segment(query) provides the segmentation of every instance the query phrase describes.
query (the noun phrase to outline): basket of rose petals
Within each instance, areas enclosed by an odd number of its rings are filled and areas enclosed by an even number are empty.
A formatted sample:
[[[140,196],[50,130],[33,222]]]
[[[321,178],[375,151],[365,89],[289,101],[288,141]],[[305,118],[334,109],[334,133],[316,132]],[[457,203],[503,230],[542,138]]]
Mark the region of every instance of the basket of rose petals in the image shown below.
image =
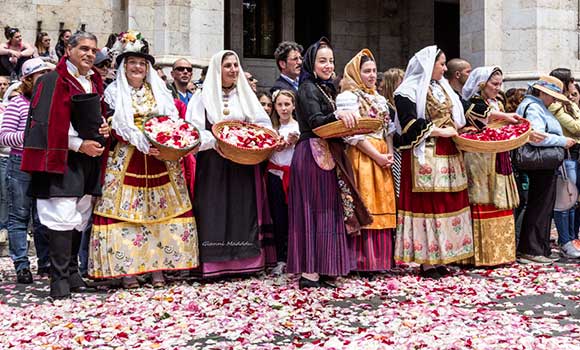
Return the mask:
[[[197,146],[200,142],[200,134],[197,128],[190,123],[182,119],[172,119],[167,116],[154,116],[145,120],[143,127],[143,132],[152,145],[159,150],[160,154],[157,158],[164,160],[173,161],[178,160]]]
[[[227,158],[234,162],[239,164],[252,165],[258,164],[268,158],[278,144],[279,138],[278,134],[274,131],[255,124],[238,121],[223,121],[213,125],[212,131],[217,141],[221,151]]]
[[[357,126],[353,128],[347,128],[341,120],[335,121],[313,129],[313,132],[318,136],[323,139],[344,137],[349,136],[355,135],[372,133],[376,131],[383,125],[383,121],[381,119],[371,118],[359,118]]]
[[[532,130],[529,121],[522,119],[516,124],[509,124],[503,121],[491,123],[483,129],[478,131],[469,131],[461,134],[453,138],[458,148],[464,151],[483,153],[496,153],[509,151],[517,148],[528,142],[530,134]]]

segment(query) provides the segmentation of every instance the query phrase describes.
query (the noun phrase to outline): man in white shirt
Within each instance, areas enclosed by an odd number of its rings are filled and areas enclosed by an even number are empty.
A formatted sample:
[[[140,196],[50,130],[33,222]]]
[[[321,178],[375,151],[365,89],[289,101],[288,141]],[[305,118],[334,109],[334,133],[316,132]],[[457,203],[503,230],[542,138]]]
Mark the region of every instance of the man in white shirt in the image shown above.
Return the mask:
[[[78,254],[82,232],[87,226],[92,211],[93,197],[101,195],[101,156],[104,150],[104,137],[108,137],[109,129],[104,121],[105,109],[101,102],[103,83],[101,77],[91,70],[98,49],[96,37],[92,33],[76,32],[69,40],[66,50],[66,59],[60,61],[55,71],[45,75],[37,81],[33,94],[29,119],[25,133],[24,150],[21,169],[32,174],[28,195],[37,199],[37,206],[40,222],[48,228],[51,269],[50,296],[54,299],[70,298],[71,292],[82,291],[86,285],[78,271]]]

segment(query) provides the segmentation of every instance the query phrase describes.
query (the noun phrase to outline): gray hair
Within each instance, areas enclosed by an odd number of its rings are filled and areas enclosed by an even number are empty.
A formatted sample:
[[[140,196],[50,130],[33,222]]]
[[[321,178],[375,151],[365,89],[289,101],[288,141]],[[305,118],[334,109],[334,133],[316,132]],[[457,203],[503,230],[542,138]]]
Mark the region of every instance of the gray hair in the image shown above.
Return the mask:
[[[79,42],[84,39],[88,39],[96,42],[97,44],[97,37],[93,34],[89,32],[79,31],[78,31],[71,35],[69,39],[68,44],[71,48],[78,46]]]

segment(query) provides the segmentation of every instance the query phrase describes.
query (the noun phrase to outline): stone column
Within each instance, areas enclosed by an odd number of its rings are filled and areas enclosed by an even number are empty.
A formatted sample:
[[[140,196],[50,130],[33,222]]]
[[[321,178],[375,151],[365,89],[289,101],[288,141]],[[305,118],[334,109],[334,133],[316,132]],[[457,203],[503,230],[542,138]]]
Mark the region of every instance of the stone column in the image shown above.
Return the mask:
[[[474,67],[484,65],[499,65],[503,68],[507,87],[524,86],[522,82],[536,80],[539,75],[549,73],[553,68],[566,67],[572,69],[578,77],[580,70],[578,32],[578,1],[522,0],[507,1],[497,0],[462,0],[460,20],[461,26],[461,55],[472,63]]]
[[[128,29],[139,30],[151,43],[152,53],[156,56],[158,64],[171,65],[178,58],[184,57],[190,60],[194,65],[199,67],[207,65],[212,55],[223,48],[224,25],[223,20],[224,13],[223,0],[202,1],[180,0],[128,0]]]

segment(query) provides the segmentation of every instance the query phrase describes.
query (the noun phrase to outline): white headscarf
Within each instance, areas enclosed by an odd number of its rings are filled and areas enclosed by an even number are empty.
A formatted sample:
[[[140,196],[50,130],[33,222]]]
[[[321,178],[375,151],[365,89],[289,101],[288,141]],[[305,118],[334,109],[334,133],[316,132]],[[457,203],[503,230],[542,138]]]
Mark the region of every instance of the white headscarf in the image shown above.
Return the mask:
[[[238,55],[234,51],[228,50],[222,50],[214,55],[211,59],[208,68],[207,74],[203,84],[202,93],[202,98],[204,106],[207,112],[207,117],[210,123],[214,124],[225,119],[223,115],[223,110],[221,70],[222,60],[223,56],[227,53],[231,53],[236,57],[239,67],[239,72],[237,80],[235,84],[243,114],[249,122],[254,122],[257,116],[265,112],[256,95],[251,88],[242,69]]]
[[[473,70],[470,74],[462,90],[462,97],[467,101],[480,92],[480,85],[487,82],[495,70],[501,70],[500,66],[489,66],[487,67],[478,67]]]
[[[439,49],[434,45],[424,48],[415,54],[410,61],[401,84],[395,91],[395,95],[399,95],[407,98],[416,104],[418,119],[425,119],[425,114],[427,94],[429,88],[435,62]],[[462,104],[457,95],[449,84],[447,79],[443,78],[438,81],[452,101],[453,106],[452,113],[453,121],[458,129],[465,125],[465,118]],[[422,164],[424,161],[424,154],[425,144],[424,141],[415,147],[414,154]],[[397,133],[401,134],[401,126],[397,117],[396,120]]]
[[[133,145],[140,151],[146,154],[149,152],[150,145],[143,133],[134,123],[134,111],[132,105],[131,90],[126,77],[124,64],[125,60],[124,58],[119,65],[116,75],[116,80],[107,87],[104,94],[104,99],[107,104],[115,110],[112,120],[112,129],[121,137]],[[152,92],[157,105],[157,112],[162,115],[166,115],[174,119],[180,118],[172,96],[172,95],[149,61],[146,80],[151,86]]]

